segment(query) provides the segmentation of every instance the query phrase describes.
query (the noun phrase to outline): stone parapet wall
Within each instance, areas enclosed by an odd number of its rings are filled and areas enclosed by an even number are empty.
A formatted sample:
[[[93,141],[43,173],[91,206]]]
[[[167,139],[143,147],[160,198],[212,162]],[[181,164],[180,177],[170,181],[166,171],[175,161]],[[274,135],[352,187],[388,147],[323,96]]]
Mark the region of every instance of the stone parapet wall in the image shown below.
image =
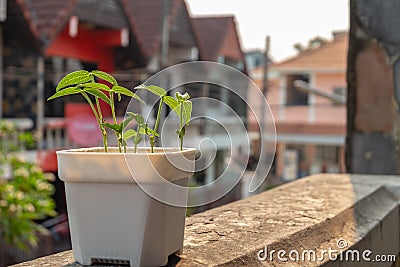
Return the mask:
[[[213,209],[187,218],[183,255],[171,257],[169,266],[320,266],[378,266],[372,260],[376,255],[397,256],[400,251],[399,216],[400,178],[393,176],[377,176],[337,174],[339,175],[322,174],[312,176],[292,182],[252,197]],[[37,266],[81,266],[74,262],[72,251],[68,251],[17,265],[14,267]],[[344,253],[350,250],[359,250],[360,261],[330,261],[328,255],[321,254],[329,249]],[[305,250],[314,251],[318,260],[309,260],[307,254],[304,262],[301,255]],[[269,257],[273,249],[272,259],[259,260],[257,255],[262,256],[267,246]],[[289,259],[289,253],[294,250],[299,253],[299,261]],[[363,260],[362,254],[366,249],[371,251],[370,262]],[[278,250],[285,250],[287,261],[278,259]],[[379,266],[394,266],[394,258],[389,261],[380,263]],[[292,258],[297,258],[293,251]]]

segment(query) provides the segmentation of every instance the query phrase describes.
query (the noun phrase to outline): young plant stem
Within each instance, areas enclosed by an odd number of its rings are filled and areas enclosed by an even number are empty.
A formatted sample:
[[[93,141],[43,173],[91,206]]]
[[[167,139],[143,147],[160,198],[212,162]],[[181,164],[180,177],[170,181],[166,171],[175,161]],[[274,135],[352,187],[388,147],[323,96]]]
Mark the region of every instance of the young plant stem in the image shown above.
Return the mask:
[[[106,152],[108,152],[107,133],[102,125],[103,122],[102,121],[99,116],[93,103],[89,97],[85,92],[82,92],[83,97],[86,99],[90,106],[94,114],[99,125],[100,129],[102,133],[103,138],[104,150]],[[99,112],[101,112],[100,110]],[[97,101],[97,98],[96,99]]]
[[[159,105],[156,119],[154,127],[154,132],[157,133],[159,123],[161,115],[162,108],[164,100],[163,101],[163,96],[162,98],[161,96]],[[151,152],[154,153],[155,140],[155,136],[154,135],[150,137]]]
[[[137,130],[137,134],[134,138],[134,153],[137,153],[137,147],[139,140],[140,136],[139,132],[140,134],[140,125],[138,125]]]
[[[137,146],[138,144],[135,140],[134,145],[134,153],[137,153]]]
[[[99,98],[97,97],[95,97],[96,105],[98,112],[98,117],[99,125],[100,125],[105,122],[104,121],[100,105]],[[104,127],[100,127],[100,129],[102,133],[104,146],[105,146],[105,152],[108,152],[107,135],[106,129]]]
[[[180,132],[179,136],[180,140],[180,150],[183,151],[183,139],[182,130],[184,126],[183,121],[183,102],[181,102],[180,105],[181,105],[180,112]]]
[[[115,112],[114,97],[114,93],[112,92],[110,92],[111,111],[112,112],[113,122],[115,125],[117,122]],[[122,152],[121,139],[122,141],[122,133],[115,132],[116,135],[118,144],[118,148],[120,153]]]
[[[180,137],[180,151],[183,151],[183,137]]]
[[[98,97],[95,97],[96,105],[98,112],[99,119],[103,124],[104,122],[101,109],[99,99]]]
[[[158,110],[156,120],[154,127],[154,132],[157,132],[160,119],[161,115],[162,108],[164,101],[163,97],[161,97]]]
[[[96,105],[98,112],[99,118],[102,122],[103,118],[102,113],[99,101],[99,98],[97,97],[95,97]]]
[[[155,136],[154,135],[150,135],[149,139],[150,138],[151,153],[154,153],[155,140]]]

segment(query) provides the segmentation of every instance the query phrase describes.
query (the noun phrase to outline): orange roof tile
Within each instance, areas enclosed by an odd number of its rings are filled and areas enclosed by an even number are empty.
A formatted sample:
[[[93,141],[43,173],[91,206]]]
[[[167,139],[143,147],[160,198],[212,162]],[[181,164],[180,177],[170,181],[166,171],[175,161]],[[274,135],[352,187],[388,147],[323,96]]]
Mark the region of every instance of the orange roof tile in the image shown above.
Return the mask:
[[[223,55],[229,58],[237,60],[244,61],[243,53],[241,49],[240,42],[237,30],[234,16],[208,16],[204,17],[198,17],[192,18],[193,25],[199,49],[201,59],[204,60],[217,61],[219,55]]]
[[[138,43],[143,53],[148,57],[152,57],[158,50],[160,45],[162,21],[163,17],[163,5],[164,1],[156,0],[123,0],[122,2],[126,8],[125,12],[127,12],[129,21]],[[169,7],[168,20],[171,22],[178,13],[181,7],[186,10],[186,3],[182,0],[172,0]]]
[[[333,69],[344,70],[346,69],[347,61],[348,39],[348,33],[341,33],[336,36],[333,40],[326,43],[316,48],[311,48],[299,53],[298,55],[289,59],[274,65],[272,68],[276,70],[288,71],[295,70],[329,70]]]
[[[160,44],[163,6],[163,1],[157,0],[116,0],[115,3],[119,4],[123,12],[120,16],[125,16],[134,35],[135,41],[144,57],[148,59],[155,55],[158,52]],[[35,38],[42,42],[41,45],[48,46],[62,29],[73,11],[82,0],[12,0],[17,3]],[[171,0],[169,8],[168,17],[169,22],[172,23],[179,16],[185,15],[189,18],[189,14],[184,0]]]
[[[28,18],[30,23],[35,25],[31,25],[31,29],[33,27],[37,29],[40,40],[44,42],[45,44],[49,44],[57,35],[64,25],[67,19],[69,14],[75,5],[77,4],[78,0],[54,0],[50,1],[36,0],[17,0],[17,2],[23,11],[24,15]]]
[[[12,0],[8,2],[7,13],[7,18],[5,22],[5,33],[8,30],[13,31],[15,35],[15,30],[18,29],[18,35],[29,36],[33,44],[38,51],[40,51],[39,41],[39,34],[37,29],[33,23],[29,11],[28,13],[28,8],[23,0]],[[22,28],[16,28],[20,26]]]

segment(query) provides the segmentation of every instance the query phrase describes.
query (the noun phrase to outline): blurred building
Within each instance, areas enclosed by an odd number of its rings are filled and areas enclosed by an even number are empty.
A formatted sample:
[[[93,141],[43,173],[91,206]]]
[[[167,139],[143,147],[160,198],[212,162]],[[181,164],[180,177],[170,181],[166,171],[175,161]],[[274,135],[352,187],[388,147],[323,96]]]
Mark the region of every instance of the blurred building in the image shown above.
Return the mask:
[[[267,99],[275,119],[277,134],[277,150],[275,162],[275,174],[285,180],[290,180],[310,174],[325,172],[345,172],[344,160],[346,123],[346,107],[342,104],[338,104],[330,99],[312,93],[308,94],[300,90],[293,85],[294,80],[300,80],[308,83],[310,87],[318,89],[328,94],[333,93],[346,96],[346,62],[348,43],[348,32],[334,32],[331,40],[303,51],[294,57],[279,63],[269,66]],[[262,89],[263,67],[252,70],[250,75],[258,85]],[[251,127],[255,131],[254,119],[249,115]],[[255,105],[260,105],[257,100],[249,96],[250,101],[253,101]]]
[[[240,40],[234,16],[202,16],[192,18],[193,25],[200,50],[200,58],[201,60],[217,62],[225,64],[245,72],[245,62],[244,55],[241,48]]]
[[[38,148],[51,151],[42,155],[43,168],[48,171],[56,172],[57,168],[54,150],[74,146],[86,146],[79,139],[79,134],[73,134],[69,131],[73,117],[80,113],[92,113],[80,95],[74,95],[47,102],[46,99],[54,93],[54,88],[61,77],[70,72],[82,69],[90,70],[97,69],[112,73],[122,85],[132,88],[144,82],[154,74],[175,64],[199,60],[218,62],[232,67],[241,72],[246,73],[246,65],[234,16],[191,17],[185,1],[180,0],[8,0],[7,18],[1,25],[4,30],[4,48],[2,54],[4,58],[4,80],[2,108],[4,117],[27,117],[32,119],[43,139]],[[217,77],[222,83],[240,87],[240,93],[234,94],[222,87],[212,84],[194,84],[184,88],[175,87],[171,93],[181,89],[189,92],[192,97],[209,97],[221,102],[212,106],[196,106],[193,113],[215,118],[229,124],[232,119],[223,109],[224,104],[232,107],[246,126],[247,122],[246,100],[247,96],[247,84],[238,84],[230,77]],[[203,173],[199,174],[199,183],[211,182],[224,170],[226,157],[230,149],[240,152],[240,146],[231,148],[228,137],[224,135],[225,131],[213,122],[204,120],[192,123],[187,130],[185,145],[199,148],[201,140],[205,137],[216,140],[217,157],[214,163]],[[169,89],[171,84],[186,80],[186,73],[172,73],[167,79],[159,80],[156,84]],[[149,123],[155,116],[152,105],[138,106],[137,111],[149,116]],[[129,103],[129,98],[123,98],[117,106],[117,116],[123,116]],[[166,132],[165,145],[176,145],[175,129]],[[152,102],[154,96],[143,91],[141,93],[146,102]],[[106,105],[101,105],[105,116],[110,113]],[[164,109],[164,118],[168,109]]]
[[[243,140],[238,124],[237,117],[247,126],[247,83],[235,77],[224,76],[219,73],[210,73],[210,79],[216,83],[200,83],[191,85],[187,88],[191,96],[210,98],[216,101],[204,101],[193,111],[193,115],[205,118],[193,122],[187,131],[189,139],[185,142],[190,146],[199,147],[200,140],[209,138],[214,142],[217,152],[213,151],[215,147],[202,146],[202,154],[205,158],[212,157],[215,153],[215,159],[210,166],[202,172],[196,174],[196,184],[209,184],[225,172],[232,177],[240,177],[242,173],[236,173],[234,168],[227,169],[226,159],[230,158],[233,165],[236,159],[240,158],[242,147],[247,146],[246,139],[241,142],[232,142],[233,139],[238,140]],[[227,65],[243,73],[247,73],[244,54],[241,48],[240,37],[234,16],[203,16],[192,18],[192,23],[199,50],[199,60],[216,62]],[[241,198],[240,183],[236,188],[222,198],[206,207],[200,207],[197,211],[221,205]],[[197,198],[206,199],[216,191],[220,190],[217,185],[207,191],[208,196],[191,196]],[[236,93],[231,92],[232,87],[236,89]],[[233,110],[234,114],[228,110],[226,106]]]
[[[259,49],[253,49],[255,50],[250,50],[245,52],[245,58],[247,70],[252,70],[265,65],[266,63],[265,55],[264,52]]]
[[[1,24],[1,48],[0,55],[2,58],[1,75],[0,100],[1,108],[0,113],[6,117],[28,117],[34,120],[37,108],[37,99],[38,91],[36,82],[38,78],[37,71],[37,59],[41,53],[41,47],[38,41],[38,30],[32,26],[32,17],[24,15],[24,9],[28,9],[26,2],[17,3],[17,1],[8,1],[5,19]]]

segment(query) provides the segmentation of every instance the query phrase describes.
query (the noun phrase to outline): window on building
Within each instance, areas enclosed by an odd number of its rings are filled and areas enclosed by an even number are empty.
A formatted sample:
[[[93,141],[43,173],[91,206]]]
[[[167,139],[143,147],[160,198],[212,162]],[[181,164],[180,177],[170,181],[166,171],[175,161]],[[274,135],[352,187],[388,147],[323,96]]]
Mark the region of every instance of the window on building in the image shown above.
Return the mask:
[[[294,87],[293,84],[294,81],[299,80],[309,83],[309,75],[299,74],[292,75],[294,74],[287,76],[286,92],[286,104],[289,105],[308,105],[308,94],[302,92]]]
[[[339,158],[339,147],[335,146],[317,146],[317,160],[321,162],[333,163],[337,163]]]
[[[303,176],[307,175],[306,170],[305,170],[301,167],[306,160],[306,156],[305,145],[301,144],[288,144],[287,143],[286,148],[284,155],[280,155],[284,157],[284,165],[283,169],[284,171],[283,175],[283,179],[287,180],[291,180],[295,178],[303,177]]]

